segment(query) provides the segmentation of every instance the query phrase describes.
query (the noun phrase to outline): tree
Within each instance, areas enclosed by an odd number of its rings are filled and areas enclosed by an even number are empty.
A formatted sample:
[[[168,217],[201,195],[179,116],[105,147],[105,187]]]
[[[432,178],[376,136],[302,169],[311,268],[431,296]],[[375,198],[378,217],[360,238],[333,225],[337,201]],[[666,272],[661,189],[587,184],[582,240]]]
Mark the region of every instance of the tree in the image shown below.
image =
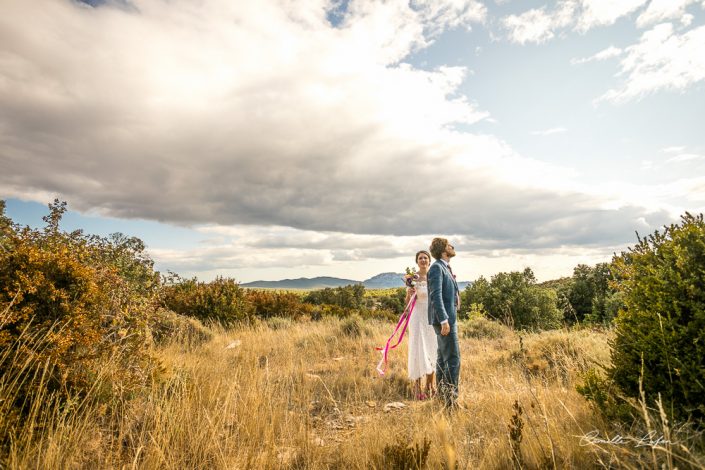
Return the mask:
[[[619,388],[628,396],[639,397],[641,380],[648,398],[653,402],[659,394],[672,416],[683,419],[691,417],[703,422],[705,418],[705,224],[702,214],[696,216],[686,213],[681,219],[680,225],[673,224],[645,238],[638,238],[637,245],[612,261],[618,279],[616,286],[623,296],[624,306],[615,320],[615,338],[613,343],[611,376]]]
[[[482,305],[490,317],[516,328],[541,329],[555,328],[560,326],[561,314],[557,307],[557,297],[554,290],[536,285],[536,279],[533,272],[529,267],[522,272],[499,273],[491,278],[490,283],[482,277],[466,288],[464,295],[466,309],[471,309],[473,304]],[[463,316],[467,316],[466,310]]]

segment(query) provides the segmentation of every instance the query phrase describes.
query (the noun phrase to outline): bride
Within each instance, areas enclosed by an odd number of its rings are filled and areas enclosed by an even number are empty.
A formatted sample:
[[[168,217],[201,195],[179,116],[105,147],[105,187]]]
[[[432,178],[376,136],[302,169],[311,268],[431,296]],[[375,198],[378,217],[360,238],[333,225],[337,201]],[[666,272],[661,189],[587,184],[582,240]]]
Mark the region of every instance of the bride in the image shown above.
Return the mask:
[[[437,355],[437,341],[436,334],[433,328],[428,322],[428,293],[426,276],[431,262],[431,256],[427,251],[423,250],[416,253],[416,263],[418,267],[418,280],[414,289],[407,286],[406,305],[415,291],[417,297],[415,305],[410,315],[408,329],[409,333],[408,350],[408,374],[413,383],[415,399],[423,400],[435,395],[435,375]],[[425,376],[423,391],[421,382]]]

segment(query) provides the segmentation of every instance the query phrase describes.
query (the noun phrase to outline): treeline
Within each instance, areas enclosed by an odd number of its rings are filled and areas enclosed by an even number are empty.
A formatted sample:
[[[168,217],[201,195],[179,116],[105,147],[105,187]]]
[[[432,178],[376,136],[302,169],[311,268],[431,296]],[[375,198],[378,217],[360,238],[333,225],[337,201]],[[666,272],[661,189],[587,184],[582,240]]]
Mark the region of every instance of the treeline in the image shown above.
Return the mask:
[[[462,294],[463,304],[460,316],[465,317],[480,314],[501,322],[516,329],[543,330],[579,324],[596,325],[610,325],[624,304],[623,294],[618,288],[618,280],[614,274],[610,263],[600,263],[593,267],[581,264],[574,268],[573,276],[538,284],[532,269],[527,268],[522,272],[499,273],[488,279],[481,277],[465,289]]]
[[[401,288],[401,302],[398,301],[400,295],[397,291],[379,296],[370,296],[363,286],[359,284],[298,293],[298,292],[242,288],[234,279],[218,278],[210,282],[203,282],[196,279],[183,279],[173,274],[167,277],[161,291],[161,302],[164,307],[182,315],[192,316],[204,322],[216,322],[224,326],[231,326],[240,322],[250,322],[275,318],[319,320],[326,316],[345,317],[355,314],[365,318],[392,318],[401,313],[400,304],[403,300],[404,292]]]

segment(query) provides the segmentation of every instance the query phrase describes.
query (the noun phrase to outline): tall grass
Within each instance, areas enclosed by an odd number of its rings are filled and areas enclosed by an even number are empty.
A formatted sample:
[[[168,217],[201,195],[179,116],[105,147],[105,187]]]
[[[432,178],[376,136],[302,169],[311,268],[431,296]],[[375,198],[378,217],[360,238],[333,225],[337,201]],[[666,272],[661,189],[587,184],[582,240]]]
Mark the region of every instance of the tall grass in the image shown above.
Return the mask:
[[[181,340],[160,347],[157,352],[164,369],[138,396],[115,394],[106,402],[98,380],[88,394],[58,403],[49,392],[32,399],[20,420],[15,413],[19,380],[43,381],[44,368],[31,363],[31,357],[3,353],[0,361],[14,361],[29,373],[0,381],[0,426],[2,449],[0,466],[8,469],[55,468],[235,469],[240,468],[385,468],[388,462],[423,454],[424,444],[429,443],[423,460],[428,468],[637,468],[659,466],[684,468],[702,466],[704,459],[697,451],[697,435],[667,423],[653,410],[643,410],[651,428],[673,443],[639,447],[635,445],[645,428],[618,429],[601,419],[574,387],[592,364],[609,362],[608,332],[559,331],[521,336],[508,330],[500,336],[462,338],[461,401],[465,408],[449,415],[436,402],[413,402],[405,372],[406,348],[393,351],[387,375],[381,379],[373,369],[380,355],[373,347],[381,344],[390,326],[370,319],[360,328],[350,328],[348,320],[329,319],[319,322],[279,322],[271,328],[264,322],[231,330],[213,328],[213,339],[199,346],[185,346]],[[384,404],[401,401],[406,407],[384,412]],[[110,377],[110,362],[96,371],[97,377]],[[606,442],[619,430],[626,442]]]

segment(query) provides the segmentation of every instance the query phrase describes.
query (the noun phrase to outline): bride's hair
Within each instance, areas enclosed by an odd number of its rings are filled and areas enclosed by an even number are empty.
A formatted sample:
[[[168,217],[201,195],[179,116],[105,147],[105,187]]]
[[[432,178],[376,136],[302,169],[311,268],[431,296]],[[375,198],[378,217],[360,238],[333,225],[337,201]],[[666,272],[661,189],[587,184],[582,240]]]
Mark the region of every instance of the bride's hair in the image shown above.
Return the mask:
[[[421,250],[417,252],[415,256],[415,262],[419,263],[418,262],[418,258],[420,254],[426,254],[428,257],[430,262],[431,258],[431,256],[428,251],[424,250]]]

